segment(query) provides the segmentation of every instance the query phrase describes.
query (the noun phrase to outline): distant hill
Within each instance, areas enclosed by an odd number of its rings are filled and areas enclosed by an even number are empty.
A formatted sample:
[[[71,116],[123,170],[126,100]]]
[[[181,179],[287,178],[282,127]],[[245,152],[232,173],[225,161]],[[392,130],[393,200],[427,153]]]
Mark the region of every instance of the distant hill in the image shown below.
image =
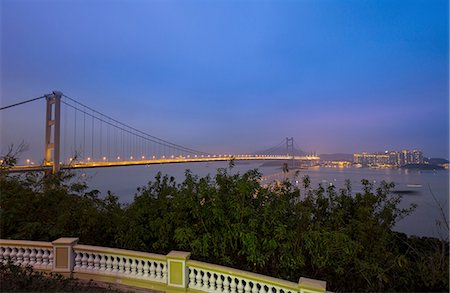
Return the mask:
[[[411,169],[428,170],[444,170],[444,168],[438,165],[428,164],[408,164],[401,167],[402,168],[407,169]]]
[[[353,162],[353,154],[339,153],[336,153],[332,154],[321,154],[319,155],[322,161],[349,161]]]
[[[449,160],[441,158],[424,158],[424,161],[429,163],[430,164],[438,165],[439,164],[445,164],[449,163]]]
[[[254,154],[261,154],[280,155],[286,155],[287,153],[286,146],[282,146],[270,149],[270,153],[266,150],[254,152]],[[302,150],[294,148],[294,156],[305,156],[308,154]],[[292,155],[291,153],[290,155]]]

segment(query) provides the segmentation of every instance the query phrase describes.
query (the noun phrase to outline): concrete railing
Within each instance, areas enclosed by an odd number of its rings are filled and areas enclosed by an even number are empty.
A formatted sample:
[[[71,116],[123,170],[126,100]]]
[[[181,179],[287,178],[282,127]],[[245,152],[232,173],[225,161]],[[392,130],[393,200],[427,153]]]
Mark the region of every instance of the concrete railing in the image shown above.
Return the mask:
[[[52,242],[46,242],[15,240],[0,240],[0,261],[4,263],[11,261],[17,265],[29,265],[37,270],[50,271],[73,277],[120,284],[169,292],[211,292],[244,293],[311,293],[326,292],[326,282],[307,278],[300,278],[299,283],[291,282],[262,275],[217,265],[191,260],[189,252],[173,251],[165,255],[77,244],[79,238],[61,238]]]
[[[17,265],[22,265],[24,266],[29,265],[39,270],[51,271],[53,267],[53,248],[52,243],[48,242],[31,241],[27,241],[19,240],[21,241],[11,240],[0,240],[0,262],[4,262],[10,261]]]

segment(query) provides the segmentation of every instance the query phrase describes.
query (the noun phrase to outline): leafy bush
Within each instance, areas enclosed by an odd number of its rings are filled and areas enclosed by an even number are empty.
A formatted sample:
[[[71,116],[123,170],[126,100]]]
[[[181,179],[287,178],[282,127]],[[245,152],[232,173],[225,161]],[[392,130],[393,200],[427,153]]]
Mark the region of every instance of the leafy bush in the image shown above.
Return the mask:
[[[187,171],[185,180],[178,185],[173,178],[159,174],[145,186],[139,188],[133,202],[126,206],[119,205],[117,198],[109,193],[103,200],[96,191],[87,192],[86,186],[63,173],[47,177],[28,175],[20,177],[7,175],[0,176],[1,233],[3,238],[42,240],[50,241],[63,236],[77,236],[81,243],[161,253],[167,253],[172,249],[192,251],[191,258],[256,272],[295,281],[301,276],[326,280],[331,291],[448,291],[448,240],[409,236],[392,230],[395,224],[413,211],[414,206],[404,209],[399,208],[401,196],[391,193],[395,184],[383,182],[376,188],[366,180],[362,180],[363,192],[353,193],[348,181],[343,189],[336,190],[335,186],[311,188],[309,177],[303,178],[303,187],[299,189],[286,181],[264,188],[259,183],[260,173],[255,169],[242,174],[230,174],[229,169],[219,169],[216,175],[200,178]]]
[[[76,279],[66,278],[59,274],[38,272],[33,270],[31,266],[22,267],[9,263],[4,264],[0,262],[0,291],[3,292],[121,292],[116,290],[112,290],[108,288],[99,287],[92,282],[82,282]]]

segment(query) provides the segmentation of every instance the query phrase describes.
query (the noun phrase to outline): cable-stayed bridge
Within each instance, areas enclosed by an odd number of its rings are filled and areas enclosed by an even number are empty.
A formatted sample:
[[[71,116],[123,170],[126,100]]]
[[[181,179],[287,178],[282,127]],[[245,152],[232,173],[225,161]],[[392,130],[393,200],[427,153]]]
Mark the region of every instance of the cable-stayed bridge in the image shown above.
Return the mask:
[[[15,172],[37,170],[51,170],[57,173],[60,169],[75,168],[90,168],[152,164],[227,161],[233,159],[238,161],[261,160],[283,160],[315,162],[320,158],[314,155],[296,155],[293,138],[287,138],[274,147],[256,154],[213,154],[197,150],[168,141],[139,130],[98,111],[58,91],[46,95],[0,108],[2,111],[25,104],[40,100],[46,100],[45,134],[44,141],[45,149],[43,159],[37,160],[27,160],[25,165],[10,166],[9,171]],[[285,153],[280,154],[279,149],[285,143]],[[35,161],[43,162],[37,165]]]

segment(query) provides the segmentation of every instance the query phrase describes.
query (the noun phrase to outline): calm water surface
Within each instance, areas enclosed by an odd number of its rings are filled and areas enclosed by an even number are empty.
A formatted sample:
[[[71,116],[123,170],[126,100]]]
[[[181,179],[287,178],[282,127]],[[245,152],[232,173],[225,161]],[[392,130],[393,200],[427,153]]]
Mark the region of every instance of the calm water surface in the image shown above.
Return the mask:
[[[446,218],[448,219],[449,210],[448,206],[449,192],[449,170],[437,171],[426,171],[394,169],[344,168],[345,169],[319,167],[321,168],[302,169],[299,174],[298,183],[301,187],[301,178],[306,175],[310,176],[313,188],[321,184],[325,187],[332,184],[339,188],[343,187],[346,179],[351,180],[353,192],[361,191],[361,179],[367,179],[376,186],[383,180],[396,183],[396,190],[411,192],[403,195],[402,207],[405,207],[412,203],[417,204],[417,209],[409,216],[397,224],[396,230],[410,234],[422,236],[446,236],[445,230],[439,229],[436,224],[436,220],[442,219],[438,204],[433,198],[432,193],[443,207]],[[165,165],[135,166],[81,170],[77,172],[86,176],[89,187],[101,191],[103,195],[109,190],[119,197],[121,202],[126,203],[133,201],[137,187],[146,185],[159,172],[173,176],[179,183],[183,182],[185,170],[189,169],[195,174],[202,176],[209,174],[215,175],[217,168],[228,168],[228,162],[216,162],[212,163],[170,164]],[[244,172],[250,169],[258,168],[266,180],[262,183],[285,178],[279,167],[263,167],[258,161],[247,164],[236,164],[231,173]],[[294,184],[297,180],[291,176]]]

